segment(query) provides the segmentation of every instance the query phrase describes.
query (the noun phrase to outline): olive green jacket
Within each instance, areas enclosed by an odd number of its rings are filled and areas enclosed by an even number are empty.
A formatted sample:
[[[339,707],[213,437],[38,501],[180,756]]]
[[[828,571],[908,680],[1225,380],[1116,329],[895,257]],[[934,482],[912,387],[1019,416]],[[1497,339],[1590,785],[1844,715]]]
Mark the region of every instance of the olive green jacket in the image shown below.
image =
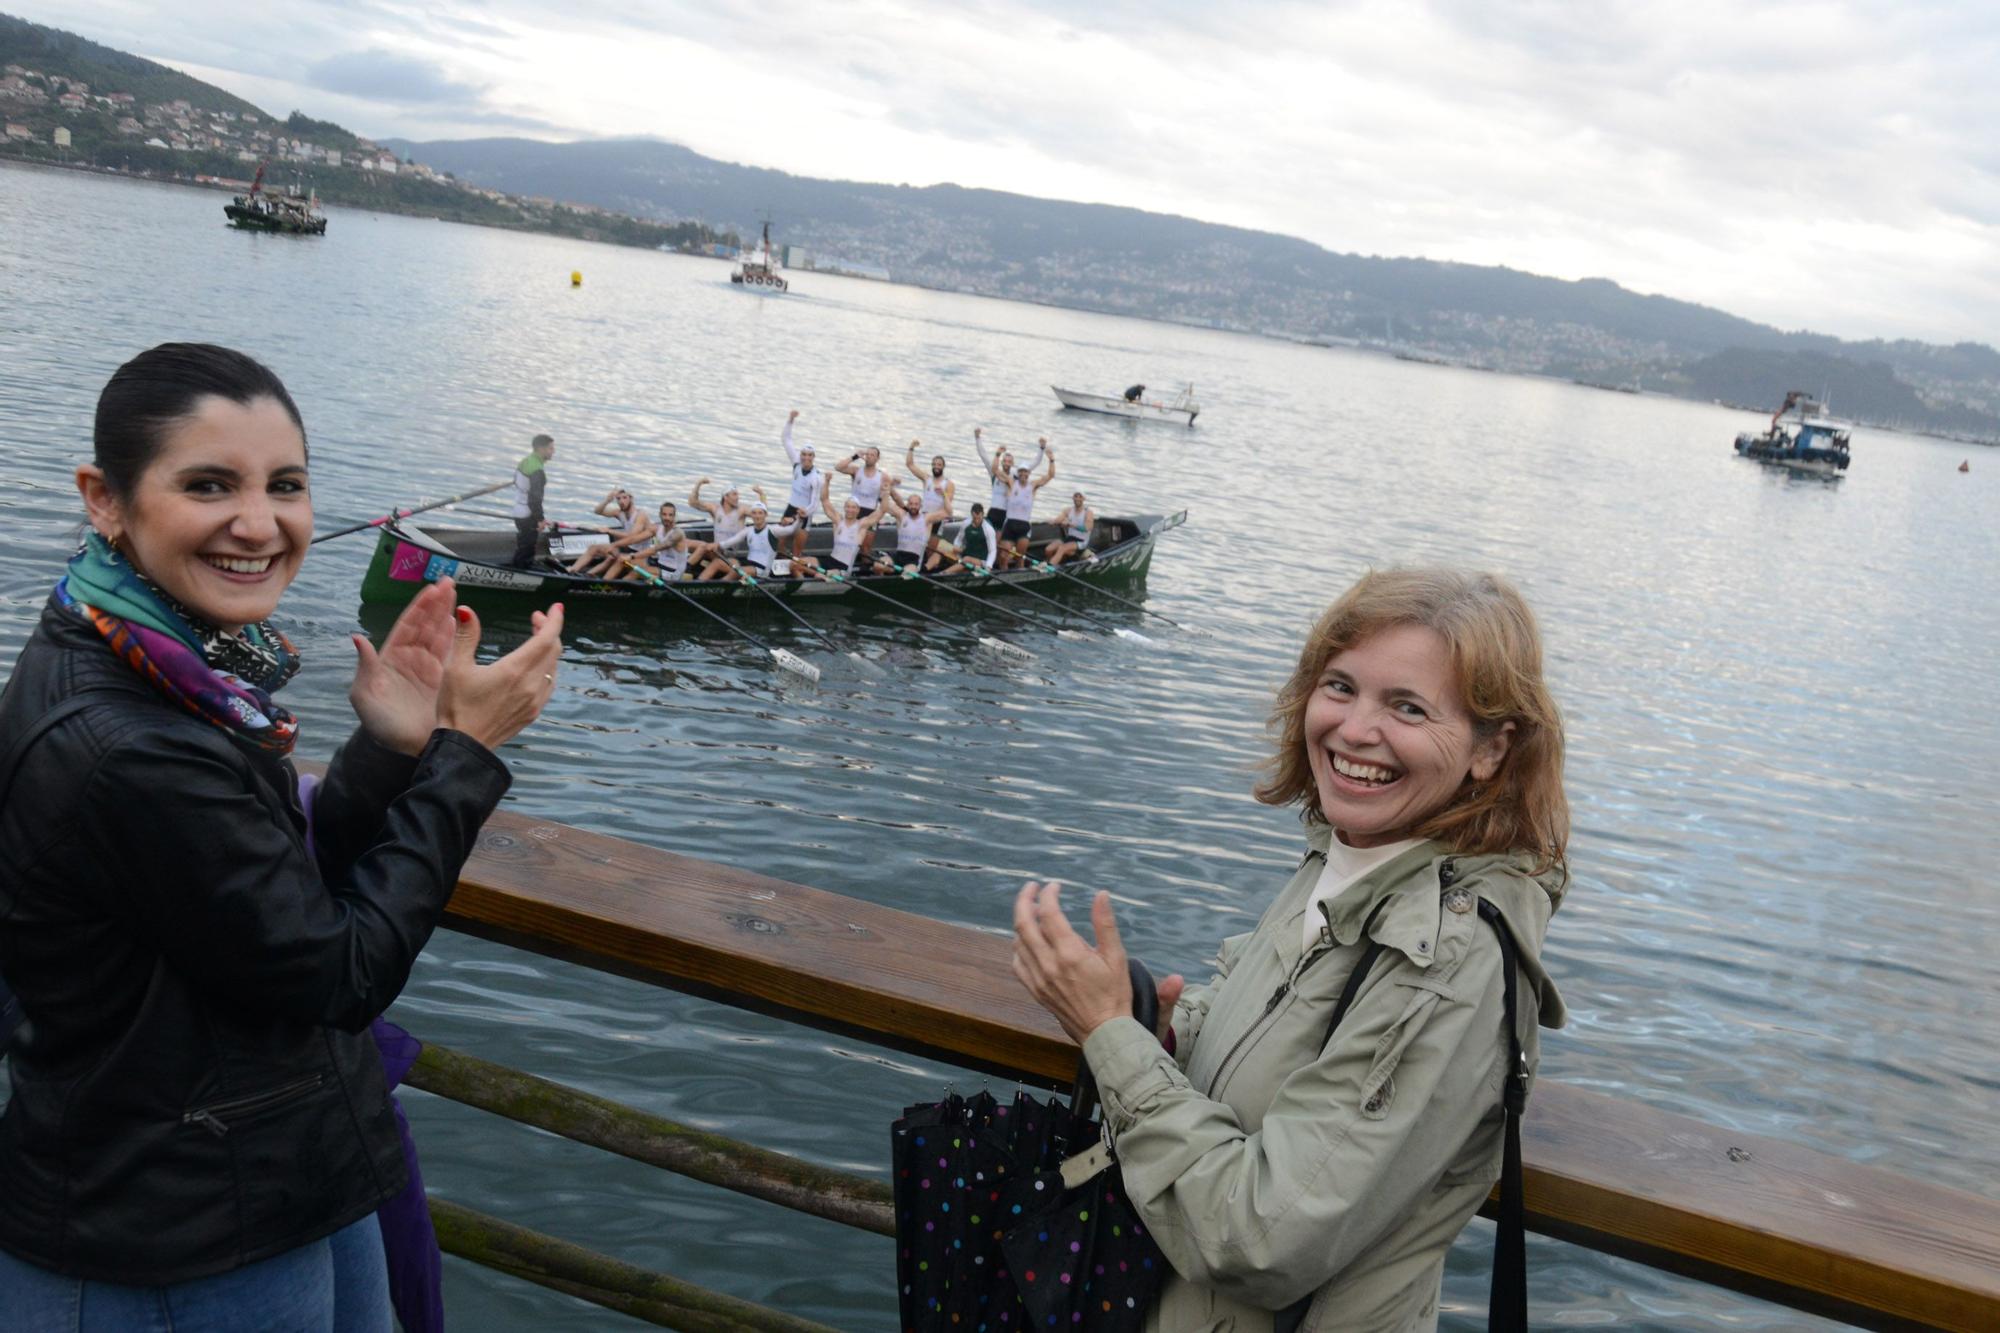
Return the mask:
[[[1455,855],[1428,841],[1377,867],[1324,907],[1326,926],[1313,949],[1301,951],[1305,904],[1321,873],[1329,830],[1315,827],[1306,858],[1253,932],[1224,940],[1213,981],[1187,992],[1174,1013],[1177,1058],[1130,1018],[1101,1025],[1085,1043],[1129,1193],[1178,1276],[1169,1278],[1147,1327],[1155,1333],[1255,1333],[1272,1328],[1272,1312],[1312,1294],[1305,1330],[1428,1330],[1434,1328],[1445,1254],[1500,1174],[1502,1144],[1501,1090],[1507,1062],[1500,947],[1475,908],[1479,896],[1501,911],[1520,953],[1517,1022],[1531,1071],[1538,1055],[1536,1025],[1561,1026],[1565,1011],[1538,955],[1544,931],[1568,884],[1560,870],[1535,878],[1520,857]],[[1321,1051],[1331,1011],[1363,947],[1360,934],[1373,913],[1372,937],[1386,945],[1330,1045]]]

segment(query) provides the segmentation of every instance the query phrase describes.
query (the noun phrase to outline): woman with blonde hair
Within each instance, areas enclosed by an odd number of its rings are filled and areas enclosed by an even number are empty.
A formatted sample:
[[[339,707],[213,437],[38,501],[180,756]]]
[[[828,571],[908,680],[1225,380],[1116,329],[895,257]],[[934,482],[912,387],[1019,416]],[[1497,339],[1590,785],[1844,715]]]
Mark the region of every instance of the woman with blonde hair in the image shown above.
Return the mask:
[[[1172,1026],[1156,1036],[1133,1021],[1127,965],[1107,893],[1095,897],[1093,948],[1064,920],[1055,883],[1025,885],[1016,902],[1015,974],[1085,1050],[1129,1196],[1172,1267],[1148,1320],[1149,1330],[1433,1330],[1447,1250],[1494,1185],[1538,1056],[1536,1025],[1561,1026],[1565,1011],[1539,957],[1545,929],[1568,886],[1562,721],[1543,681],[1541,641],[1532,613],[1512,586],[1495,576],[1441,568],[1369,572],[1318,618],[1270,716],[1276,743],[1256,798],[1299,809],[1307,832],[1303,860],[1252,931],[1223,941],[1214,978],[1192,989],[1171,975],[1158,988]],[[1526,1310],[1518,1249],[1495,1259],[1494,1327],[1520,1326]],[[1518,1148],[1510,1144],[1508,1175],[1518,1176]]]

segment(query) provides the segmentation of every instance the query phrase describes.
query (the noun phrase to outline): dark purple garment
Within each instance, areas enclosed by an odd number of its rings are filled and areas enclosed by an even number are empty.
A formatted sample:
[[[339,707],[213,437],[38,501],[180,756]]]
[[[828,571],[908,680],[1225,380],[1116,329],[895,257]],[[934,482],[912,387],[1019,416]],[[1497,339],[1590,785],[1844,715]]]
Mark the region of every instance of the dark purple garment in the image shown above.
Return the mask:
[[[441,1256],[430,1218],[413,1135],[400,1102],[393,1094],[421,1052],[421,1041],[379,1016],[371,1024],[370,1033],[381,1056],[408,1175],[406,1187],[377,1211],[386,1257],[392,1307],[404,1333],[442,1333],[445,1328],[441,1286]],[[301,806],[307,818],[307,852],[316,856],[312,836],[312,809],[318,778],[301,774],[298,787]]]

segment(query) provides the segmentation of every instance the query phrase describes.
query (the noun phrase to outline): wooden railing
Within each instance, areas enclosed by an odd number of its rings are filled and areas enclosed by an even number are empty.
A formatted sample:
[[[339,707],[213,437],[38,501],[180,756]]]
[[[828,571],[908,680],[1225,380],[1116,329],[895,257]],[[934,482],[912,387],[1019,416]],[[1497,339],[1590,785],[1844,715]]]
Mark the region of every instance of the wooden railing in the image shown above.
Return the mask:
[[[905,1052],[1048,1087],[1067,1087],[1077,1050],[1009,975],[1008,939],[505,811],[490,820],[446,914],[449,927],[535,953],[681,990]],[[1682,1115],[1542,1080],[1525,1120],[1526,1200],[1531,1230],[1867,1328],[2000,1329],[2000,1203],[1770,1139],[1720,1129]],[[887,1226],[885,1187],[712,1136],[448,1052],[427,1052],[411,1083],[635,1158],[877,1231]],[[677,1328],[807,1328],[805,1322],[681,1285],[442,1204],[440,1232],[452,1251]]]

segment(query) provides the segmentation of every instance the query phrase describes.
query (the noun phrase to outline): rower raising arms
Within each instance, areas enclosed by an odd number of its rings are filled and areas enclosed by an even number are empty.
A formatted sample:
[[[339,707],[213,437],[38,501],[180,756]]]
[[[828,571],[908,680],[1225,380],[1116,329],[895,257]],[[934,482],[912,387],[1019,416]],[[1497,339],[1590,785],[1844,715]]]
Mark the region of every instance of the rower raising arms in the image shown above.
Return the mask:
[[[813,510],[819,507],[821,492],[825,491],[826,474],[815,470],[815,449],[809,442],[794,446],[793,439],[794,425],[800,414],[796,408],[789,412],[780,440],[792,467],[792,479],[786,508],[782,516],[784,522],[789,523],[795,518],[801,519],[793,531],[792,555],[802,554],[806,530]]]
[[[701,489],[712,481],[704,476],[695,485],[689,496],[689,505],[708,514],[713,525],[711,542],[690,542],[690,568],[700,568],[700,580],[709,581],[721,578],[729,573],[728,564],[716,558],[718,546],[743,530],[748,517],[740,506],[740,492],[733,484],[721,496],[718,504],[701,499]],[[753,485],[751,489],[760,501],[767,501],[763,487]]]
[[[872,532],[884,513],[885,506],[880,504],[865,513],[851,496],[844,504],[842,513],[836,513],[829,496],[823,496],[822,507],[833,527],[832,545],[824,564],[840,571],[853,572],[862,561],[862,550],[865,537]],[[800,557],[801,562],[814,569],[821,563],[809,557]]]
[[[750,507],[750,524],[729,540],[718,543],[720,557],[726,561],[729,550],[742,546],[745,551],[744,564],[748,566],[752,575],[759,578],[768,577],[776,558],[774,540],[791,537],[804,529],[805,516],[778,526],[769,526],[767,505],[760,501]],[[733,581],[741,576],[741,570],[731,568],[725,577]]]
[[[1087,508],[1084,494],[1079,491],[1072,494],[1072,506],[1057,517],[1062,531],[1044,548],[1044,560],[1051,565],[1058,565],[1071,556],[1080,556],[1086,559],[1096,559],[1090,548],[1090,542],[1095,523],[1094,511]]]
[[[882,499],[885,476],[880,467],[881,450],[873,445],[855,452],[846,460],[836,465],[835,470],[853,479],[850,497],[864,512],[879,511],[884,507]],[[862,533],[861,554],[864,559],[872,554],[875,533],[871,524]]]
[[[897,549],[887,557],[897,569],[913,566],[922,567],[936,527],[948,516],[942,509],[926,514],[921,510],[921,497],[917,493],[903,494],[896,490],[896,483],[892,476],[890,484],[899,505],[897,514]],[[940,559],[933,553],[928,566],[934,570]]]
[[[592,545],[568,567],[571,574],[614,575],[623,568],[623,560],[627,552],[650,536],[653,530],[652,523],[643,510],[635,506],[630,490],[615,487],[594,510],[595,514],[612,518],[618,529],[609,542]]]
[[[922,510],[927,514],[942,510],[948,518],[952,516],[955,496],[955,483],[945,477],[946,461],[943,455],[933,455],[928,473],[916,467],[914,455],[920,441],[912,440],[906,452],[906,469],[923,484],[921,498]],[[931,542],[931,551],[938,554],[944,544],[935,530]]]
[[[1010,479],[1015,464],[1011,451],[1001,448],[995,457],[989,457],[983,439],[983,428],[975,428],[973,433],[975,446],[985,470],[993,482],[987,506],[988,521],[998,530],[1003,529],[1008,513]],[[1041,449],[1029,464],[1031,470],[1041,459],[1042,451],[1046,450],[1047,442],[1044,436]]]
[[[985,506],[975,501],[970,507],[969,516],[958,542],[958,561],[940,572],[947,574],[960,572],[968,568],[983,569],[991,568],[999,549],[999,536],[987,518]]]
[[[1003,550],[1000,568],[1005,569],[1018,565],[1025,559],[1036,493],[1056,476],[1056,460],[1045,436],[1040,439],[1040,454],[1047,457],[1047,466],[1042,476],[1030,479],[1032,464],[1016,466],[1008,487],[1007,502],[1007,519],[1001,531]]]

